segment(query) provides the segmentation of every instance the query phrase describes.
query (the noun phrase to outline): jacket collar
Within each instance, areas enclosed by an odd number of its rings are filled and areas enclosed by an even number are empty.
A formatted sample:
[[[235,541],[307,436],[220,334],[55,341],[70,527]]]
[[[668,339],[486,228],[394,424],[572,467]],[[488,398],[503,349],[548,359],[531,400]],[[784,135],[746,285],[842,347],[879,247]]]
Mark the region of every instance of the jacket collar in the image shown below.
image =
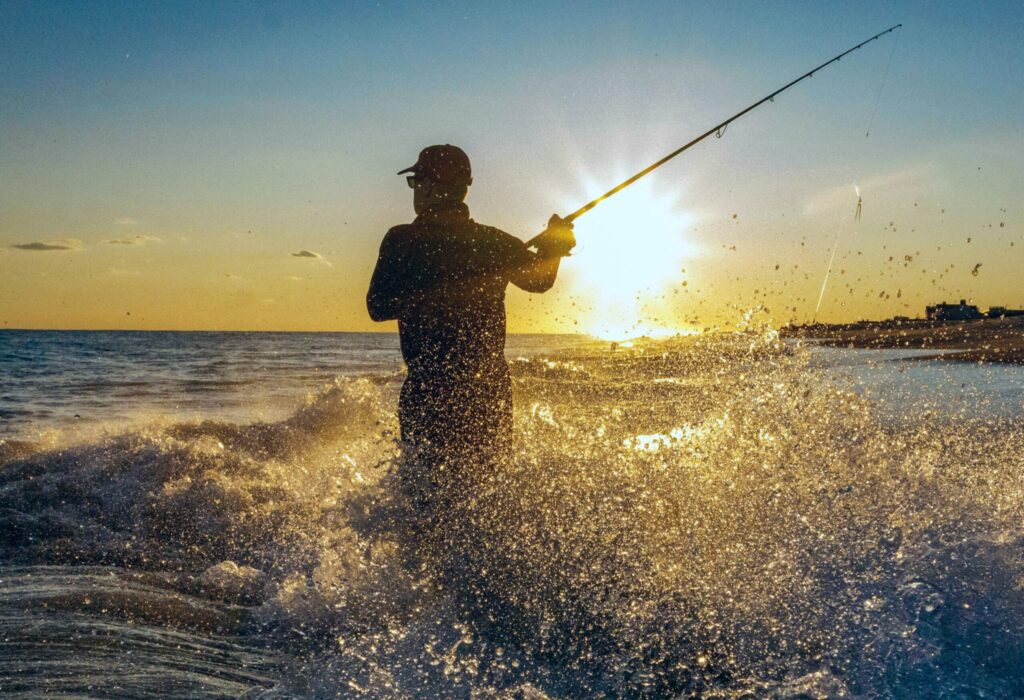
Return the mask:
[[[415,218],[414,223],[456,223],[465,222],[470,220],[468,206],[462,202],[452,202],[433,206],[420,214]]]

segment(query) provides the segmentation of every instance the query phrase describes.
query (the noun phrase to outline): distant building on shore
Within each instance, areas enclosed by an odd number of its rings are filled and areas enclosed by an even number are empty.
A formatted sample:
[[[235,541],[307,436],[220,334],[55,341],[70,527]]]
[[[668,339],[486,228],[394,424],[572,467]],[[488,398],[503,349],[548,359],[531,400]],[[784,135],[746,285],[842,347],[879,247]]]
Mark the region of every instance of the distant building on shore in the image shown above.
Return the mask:
[[[926,316],[928,320],[939,321],[952,321],[975,320],[985,318],[976,305],[971,305],[967,304],[965,299],[961,299],[959,304],[951,304],[944,302],[938,304],[926,306]]]
[[[989,318],[1002,318],[1018,316],[1024,316],[1024,309],[1010,309],[1006,307],[998,306],[988,308],[986,315]]]

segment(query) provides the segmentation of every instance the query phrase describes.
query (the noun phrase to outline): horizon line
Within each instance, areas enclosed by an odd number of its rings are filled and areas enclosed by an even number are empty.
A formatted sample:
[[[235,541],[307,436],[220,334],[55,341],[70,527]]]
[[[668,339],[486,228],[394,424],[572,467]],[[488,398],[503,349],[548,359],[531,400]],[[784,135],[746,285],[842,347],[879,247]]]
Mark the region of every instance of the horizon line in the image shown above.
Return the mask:
[[[0,327],[0,332],[98,332],[114,333],[118,332],[127,333],[258,333],[291,334],[383,334],[398,335],[398,330],[388,331],[328,330],[288,330],[224,329],[135,329],[113,328],[40,328]],[[593,337],[586,333],[576,332],[507,332],[506,336],[521,335],[544,335]]]

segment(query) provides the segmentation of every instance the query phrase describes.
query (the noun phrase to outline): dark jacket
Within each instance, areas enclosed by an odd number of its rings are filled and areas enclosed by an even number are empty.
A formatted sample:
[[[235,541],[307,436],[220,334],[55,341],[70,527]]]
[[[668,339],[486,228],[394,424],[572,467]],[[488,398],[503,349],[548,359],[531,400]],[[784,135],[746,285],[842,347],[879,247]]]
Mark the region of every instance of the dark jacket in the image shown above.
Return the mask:
[[[453,372],[503,361],[505,337],[505,290],[515,271],[534,262],[535,257],[521,240],[498,229],[473,222],[464,203],[446,208],[430,210],[417,217],[413,223],[392,228],[384,238],[367,297],[367,305],[371,318],[377,321],[398,319],[403,357],[411,373]]]

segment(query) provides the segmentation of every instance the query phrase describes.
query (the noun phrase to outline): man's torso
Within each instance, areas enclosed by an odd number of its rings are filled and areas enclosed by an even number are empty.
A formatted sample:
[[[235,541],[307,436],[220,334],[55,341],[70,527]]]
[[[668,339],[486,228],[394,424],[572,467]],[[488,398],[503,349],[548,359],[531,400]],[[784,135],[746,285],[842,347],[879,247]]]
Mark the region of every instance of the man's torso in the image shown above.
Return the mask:
[[[502,364],[506,331],[505,292],[512,269],[523,261],[526,248],[521,241],[497,229],[481,225],[469,219],[467,213],[465,217],[451,216],[415,222],[392,230],[392,235],[398,236],[410,288],[417,290],[398,318],[403,356],[411,373],[433,373],[459,374]]]

